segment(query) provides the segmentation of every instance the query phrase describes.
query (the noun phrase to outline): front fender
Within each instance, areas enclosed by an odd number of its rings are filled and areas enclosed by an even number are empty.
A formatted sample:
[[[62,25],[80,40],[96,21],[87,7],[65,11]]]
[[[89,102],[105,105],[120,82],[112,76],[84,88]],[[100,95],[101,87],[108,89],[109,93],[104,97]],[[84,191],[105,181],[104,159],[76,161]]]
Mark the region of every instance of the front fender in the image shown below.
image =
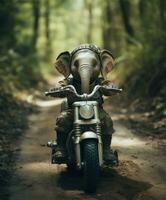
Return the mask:
[[[92,131],[87,131],[83,133],[80,138],[80,141],[82,141],[86,139],[94,139],[98,140],[97,134]]]

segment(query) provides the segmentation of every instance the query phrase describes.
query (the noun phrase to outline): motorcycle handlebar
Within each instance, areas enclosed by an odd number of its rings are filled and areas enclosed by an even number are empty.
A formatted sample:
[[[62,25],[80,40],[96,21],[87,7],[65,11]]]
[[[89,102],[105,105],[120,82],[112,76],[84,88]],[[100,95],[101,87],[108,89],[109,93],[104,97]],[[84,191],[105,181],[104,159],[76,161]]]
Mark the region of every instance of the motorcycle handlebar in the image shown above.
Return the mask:
[[[81,99],[89,99],[93,97],[96,92],[100,89],[104,89],[115,92],[119,93],[122,92],[122,89],[117,88],[112,86],[106,86],[96,85],[93,90],[90,94],[86,94],[86,93],[79,95],[81,94],[78,94],[74,86],[72,85],[68,85],[68,86],[57,88],[59,89],[54,88],[49,91],[45,92],[46,97],[47,96],[58,97],[62,97],[66,96],[67,93],[71,93],[75,95],[77,97]]]

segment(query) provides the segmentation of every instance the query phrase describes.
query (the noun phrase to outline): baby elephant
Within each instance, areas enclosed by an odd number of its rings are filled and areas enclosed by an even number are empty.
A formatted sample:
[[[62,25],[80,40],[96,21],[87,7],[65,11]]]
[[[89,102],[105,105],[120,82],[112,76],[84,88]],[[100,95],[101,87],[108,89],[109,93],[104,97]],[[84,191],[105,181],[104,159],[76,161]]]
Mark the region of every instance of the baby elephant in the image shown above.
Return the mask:
[[[62,74],[64,75],[65,79],[59,82],[61,86],[73,85],[76,89],[79,94],[88,94],[93,91],[93,90],[96,85],[105,85],[112,84],[106,78],[107,73],[111,71],[113,66],[114,59],[112,55],[109,51],[100,49],[96,45],[84,44],[75,49],[70,53],[66,51],[61,53],[57,58],[55,65],[56,69]],[[56,121],[56,126],[55,128],[57,136],[57,140],[58,148],[56,148],[55,155],[56,159],[63,162],[67,156],[66,146],[66,142],[68,135],[73,128],[74,113],[71,105],[79,99],[70,95],[67,98],[67,103],[63,106],[62,111],[58,117]],[[114,131],[113,127],[113,123],[109,115],[105,111],[102,106],[103,102],[103,92],[98,91],[95,95],[92,100],[97,101],[99,108],[99,116],[101,123],[101,127],[103,147],[103,159],[107,162],[115,159],[113,152],[110,148],[111,143],[112,135]]]

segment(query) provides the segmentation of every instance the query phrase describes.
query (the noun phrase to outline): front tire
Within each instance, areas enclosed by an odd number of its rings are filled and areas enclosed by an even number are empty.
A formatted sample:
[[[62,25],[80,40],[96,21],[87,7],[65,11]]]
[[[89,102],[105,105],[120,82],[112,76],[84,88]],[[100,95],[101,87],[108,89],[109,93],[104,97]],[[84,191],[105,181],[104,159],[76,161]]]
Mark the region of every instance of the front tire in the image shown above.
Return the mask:
[[[75,164],[71,162],[67,162],[67,167],[69,171],[75,171]]]
[[[96,191],[97,186],[99,178],[99,164],[98,147],[98,141],[93,139],[85,139],[87,140],[83,141],[83,158],[84,164],[83,171],[84,177],[85,191],[91,193]]]

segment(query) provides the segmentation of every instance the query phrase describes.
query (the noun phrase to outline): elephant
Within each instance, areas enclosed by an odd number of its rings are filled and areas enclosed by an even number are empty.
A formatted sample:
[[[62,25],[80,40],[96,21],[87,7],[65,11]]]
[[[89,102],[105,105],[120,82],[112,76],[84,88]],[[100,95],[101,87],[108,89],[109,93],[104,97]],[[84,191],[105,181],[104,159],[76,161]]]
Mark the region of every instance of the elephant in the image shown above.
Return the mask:
[[[57,58],[55,64],[55,68],[64,76],[64,80],[60,81],[60,86],[73,85],[76,89],[78,93],[82,94],[86,93],[90,93],[97,84],[101,85],[111,83],[106,80],[108,72],[112,70],[114,62],[114,58],[111,52],[107,50],[102,50],[95,45],[89,44],[84,44],[74,49],[71,53],[67,51],[61,53]],[[67,99],[67,108],[62,110],[62,111],[56,120],[56,124],[55,128],[58,147],[55,153],[56,158],[61,159],[65,159],[66,155],[65,145],[68,133],[72,130],[73,120],[73,115],[72,104],[77,100],[70,96]],[[102,95],[99,91],[94,98],[98,101],[99,105],[99,117],[101,121],[102,135],[103,146],[104,154],[104,160],[109,160],[114,159],[113,156],[114,156],[110,148],[112,136],[112,134],[114,131],[112,119],[110,117],[104,110],[102,105],[103,101]]]
[[[55,63],[55,67],[60,73],[64,75],[65,79],[67,79],[71,73],[73,77],[77,82],[81,81],[81,85],[82,93],[88,93],[89,91],[89,87],[90,83],[94,82],[99,75],[101,73],[104,79],[106,79],[106,75],[112,70],[114,62],[114,58],[112,54],[107,50],[101,50],[97,47],[94,45],[80,45],[79,47],[75,49],[70,53],[68,51],[64,52],[63,52],[57,57],[57,61]]]

